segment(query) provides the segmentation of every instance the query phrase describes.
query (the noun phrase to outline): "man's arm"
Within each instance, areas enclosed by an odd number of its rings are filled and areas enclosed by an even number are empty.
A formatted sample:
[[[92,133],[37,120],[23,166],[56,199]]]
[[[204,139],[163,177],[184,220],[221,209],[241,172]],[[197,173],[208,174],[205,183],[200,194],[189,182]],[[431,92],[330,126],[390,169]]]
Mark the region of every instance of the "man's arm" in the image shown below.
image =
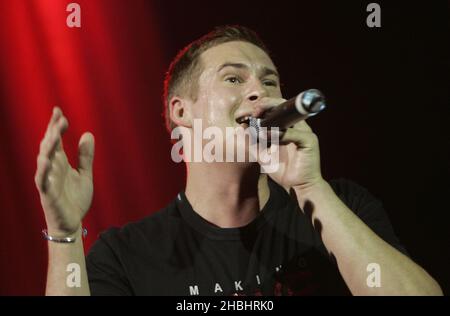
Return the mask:
[[[35,181],[39,194],[47,225],[48,235],[57,239],[76,237],[75,242],[62,243],[55,241],[48,241],[49,257],[46,295],[90,295],[87,277],[81,233],[81,222],[91,205],[93,192],[92,168],[94,152],[94,139],[92,134],[84,132],[79,142],[79,160],[77,169],[72,168],[69,163],[62,144],[62,135],[68,127],[68,122],[59,108],[54,108],[53,113],[42,141],[37,159],[37,167],[35,177]],[[67,280],[71,273],[79,273],[80,282],[79,287],[77,280],[71,282]]]
[[[293,187],[299,206],[311,219],[314,226],[320,233],[326,248],[336,259],[339,270],[351,292],[355,295],[442,295],[442,290],[436,281],[423,269],[406,256],[386,242],[376,234],[341,201],[327,182],[323,180],[309,186],[299,187]],[[369,273],[366,269],[370,263],[376,263],[380,266],[381,287],[368,287],[367,280]]]
[[[311,217],[312,224],[319,232],[326,248],[336,259],[340,272],[352,293],[356,295],[442,295],[442,291],[436,281],[425,271],[406,256],[388,244],[374,232],[340,200],[331,187],[322,177],[320,167],[320,154],[318,138],[304,120],[289,128],[281,134],[280,145],[271,145],[271,153],[279,153],[279,167],[276,172],[269,174],[271,178],[281,185],[290,192],[293,190],[301,210]],[[367,268],[370,263],[375,263],[379,265],[381,274],[381,287],[368,287],[367,282],[368,273]]]

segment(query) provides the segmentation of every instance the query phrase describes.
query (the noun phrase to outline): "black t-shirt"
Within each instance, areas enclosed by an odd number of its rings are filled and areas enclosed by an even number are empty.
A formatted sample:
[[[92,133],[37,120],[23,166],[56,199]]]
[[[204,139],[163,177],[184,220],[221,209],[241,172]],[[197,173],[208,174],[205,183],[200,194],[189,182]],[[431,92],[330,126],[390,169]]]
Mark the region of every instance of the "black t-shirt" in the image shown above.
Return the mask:
[[[269,179],[270,198],[257,217],[250,224],[240,228],[219,228],[209,223],[194,211],[183,191],[165,208],[138,222],[128,224],[121,228],[112,228],[101,234],[87,255],[87,271],[92,295],[336,295],[351,294],[340,275],[335,262],[329,255],[319,235],[308,219],[300,210],[297,204],[281,186]],[[353,182],[341,179],[330,181],[330,185],[342,201],[377,234],[395,248],[406,254],[394,233],[388,218],[380,202],[365,189]]]

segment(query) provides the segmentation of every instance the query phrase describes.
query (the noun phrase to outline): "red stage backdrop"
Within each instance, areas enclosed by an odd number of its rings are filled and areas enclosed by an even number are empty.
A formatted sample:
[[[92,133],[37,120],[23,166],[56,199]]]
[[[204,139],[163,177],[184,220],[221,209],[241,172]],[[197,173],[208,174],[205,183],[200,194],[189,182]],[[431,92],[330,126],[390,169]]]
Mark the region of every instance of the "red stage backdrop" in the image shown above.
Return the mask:
[[[39,295],[44,293],[47,261],[47,247],[40,235],[45,223],[34,181],[37,153],[54,105],[61,107],[69,121],[69,128],[64,138],[64,145],[72,165],[76,165],[78,139],[84,131],[91,131],[96,139],[96,151],[94,165],[94,202],[84,222],[89,232],[85,245],[87,250],[101,231],[113,225],[122,225],[150,214],[167,204],[184,185],[184,166],[173,163],[170,158],[170,141],[163,124],[161,95],[163,77],[168,61],[164,56],[164,32],[148,2],[134,0],[132,5],[125,1],[63,1],[58,0],[12,1],[0,1],[0,81],[0,142],[1,146],[0,165],[0,243],[1,247],[0,282],[0,295]],[[81,5],[81,27],[68,28],[66,6],[72,2]]]

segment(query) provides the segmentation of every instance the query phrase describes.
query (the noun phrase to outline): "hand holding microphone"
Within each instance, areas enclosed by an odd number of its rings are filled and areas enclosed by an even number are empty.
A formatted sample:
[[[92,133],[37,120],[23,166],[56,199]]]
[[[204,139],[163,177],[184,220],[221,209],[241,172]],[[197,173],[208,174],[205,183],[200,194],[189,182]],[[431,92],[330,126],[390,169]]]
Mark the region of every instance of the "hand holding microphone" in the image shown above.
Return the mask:
[[[249,132],[256,137],[256,142],[261,143],[263,147],[267,146],[271,155],[275,154],[276,160],[279,164],[275,171],[270,173],[270,177],[288,191],[292,188],[304,188],[323,181],[320,169],[320,159],[319,144],[317,136],[308,125],[302,121],[323,111],[326,107],[324,95],[318,90],[314,89],[309,89],[299,94],[295,97],[285,101],[265,112],[262,117],[255,117],[247,118],[248,125],[253,128]],[[278,128],[279,131],[272,131],[271,128]]]

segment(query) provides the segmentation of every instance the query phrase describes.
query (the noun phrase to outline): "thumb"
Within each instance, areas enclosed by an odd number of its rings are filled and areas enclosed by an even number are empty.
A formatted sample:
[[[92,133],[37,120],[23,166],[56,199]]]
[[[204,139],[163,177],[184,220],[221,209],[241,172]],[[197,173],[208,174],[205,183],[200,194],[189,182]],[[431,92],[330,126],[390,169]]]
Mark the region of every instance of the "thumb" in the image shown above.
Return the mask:
[[[93,133],[87,132],[81,136],[78,147],[78,171],[82,174],[92,177],[92,168],[94,156],[94,149],[95,145]]]

